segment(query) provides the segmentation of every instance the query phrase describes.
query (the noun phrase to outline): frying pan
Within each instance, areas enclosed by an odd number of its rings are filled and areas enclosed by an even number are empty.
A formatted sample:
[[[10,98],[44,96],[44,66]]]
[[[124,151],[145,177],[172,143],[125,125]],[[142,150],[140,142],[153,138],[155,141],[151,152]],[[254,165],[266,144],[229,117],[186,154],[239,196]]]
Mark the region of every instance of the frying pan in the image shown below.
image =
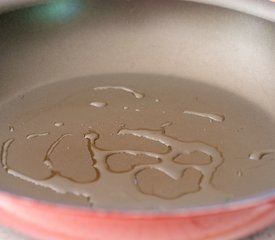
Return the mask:
[[[49,15],[44,13],[24,15],[22,10],[8,13],[16,6],[12,1],[2,1],[4,12],[0,18],[0,101],[3,103],[14,97],[17,93],[26,91],[34,86],[50,84],[61,80],[93,75],[121,73],[139,73],[168,75],[197,80],[237,94],[259,107],[271,118],[275,119],[274,104],[275,100],[275,4],[271,1],[172,1],[67,1],[78,7],[74,10],[64,11]],[[156,238],[160,240],[238,239],[264,228],[275,222],[275,190],[271,187],[266,192],[226,203],[188,208],[182,208],[164,211],[103,209],[94,209],[57,204],[13,193],[8,189],[0,192],[0,223],[33,237],[40,239],[90,239],[95,240],[106,239],[110,240],[127,239],[148,239]],[[19,1],[26,6],[34,1]]]

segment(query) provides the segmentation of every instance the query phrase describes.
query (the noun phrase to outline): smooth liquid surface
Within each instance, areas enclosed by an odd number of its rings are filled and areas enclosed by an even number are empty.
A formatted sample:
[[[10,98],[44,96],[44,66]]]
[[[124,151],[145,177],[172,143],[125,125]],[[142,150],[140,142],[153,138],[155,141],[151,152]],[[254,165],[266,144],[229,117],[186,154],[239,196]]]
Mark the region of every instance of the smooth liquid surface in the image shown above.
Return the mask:
[[[273,123],[266,115],[252,105],[230,93],[194,82],[169,77],[134,75],[115,75],[113,76],[100,76],[61,82],[33,90],[24,94],[24,98],[17,98],[1,108],[2,151],[1,156],[1,183],[4,188],[11,188],[15,191],[32,196],[55,201],[100,207],[165,208],[199,205],[226,201],[268,189],[271,185],[267,180],[253,185],[256,179],[254,175],[261,174],[255,161],[250,161],[260,148],[260,156],[266,155],[263,149],[268,149],[271,157],[273,153],[274,133],[269,131]],[[274,162],[265,160],[262,164],[269,168]]]

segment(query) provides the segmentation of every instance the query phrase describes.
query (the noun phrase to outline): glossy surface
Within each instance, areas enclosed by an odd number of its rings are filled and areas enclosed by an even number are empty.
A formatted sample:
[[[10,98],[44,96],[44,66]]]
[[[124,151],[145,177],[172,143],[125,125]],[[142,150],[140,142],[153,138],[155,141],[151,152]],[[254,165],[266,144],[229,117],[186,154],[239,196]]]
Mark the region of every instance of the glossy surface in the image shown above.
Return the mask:
[[[272,147],[275,143],[274,121],[266,116],[264,111],[233,93],[197,82],[169,76],[138,74],[101,75],[63,81],[51,84],[22,93],[1,107],[0,125],[2,148],[0,156],[0,187],[28,196],[50,201],[88,206],[95,208],[168,209],[223,203],[267,191],[275,185],[270,180],[273,176],[273,169],[275,163],[272,159],[273,152],[264,150]],[[250,159],[260,148],[262,157],[258,160]],[[106,104],[98,106],[97,99]],[[91,106],[90,101],[97,102],[96,106]]]

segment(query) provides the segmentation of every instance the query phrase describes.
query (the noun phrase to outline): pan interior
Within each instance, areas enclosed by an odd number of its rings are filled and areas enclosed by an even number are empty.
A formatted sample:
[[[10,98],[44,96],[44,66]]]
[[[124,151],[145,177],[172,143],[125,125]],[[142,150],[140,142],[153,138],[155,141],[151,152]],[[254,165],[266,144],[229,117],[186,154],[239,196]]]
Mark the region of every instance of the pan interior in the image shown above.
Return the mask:
[[[63,81],[20,93],[11,100],[1,105],[0,125],[2,146],[0,175],[2,188],[21,194],[55,202],[97,207],[136,208],[157,208],[165,209],[218,203],[237,199],[249,195],[262,192],[275,187],[271,180],[275,163],[273,149],[275,144],[274,119],[250,102],[233,93],[202,83],[169,76],[138,74],[100,75]],[[259,150],[264,152],[254,159]]]
[[[22,195],[60,203],[108,208],[153,209],[167,209],[221,203],[273,190],[274,186],[273,176],[275,139],[274,132],[275,113],[274,109],[275,95],[275,27],[274,23],[242,13],[216,7],[182,1],[152,1],[104,0],[81,1],[72,0],[68,1],[53,1],[34,7],[3,14],[0,17],[0,138],[1,147],[0,188]]]

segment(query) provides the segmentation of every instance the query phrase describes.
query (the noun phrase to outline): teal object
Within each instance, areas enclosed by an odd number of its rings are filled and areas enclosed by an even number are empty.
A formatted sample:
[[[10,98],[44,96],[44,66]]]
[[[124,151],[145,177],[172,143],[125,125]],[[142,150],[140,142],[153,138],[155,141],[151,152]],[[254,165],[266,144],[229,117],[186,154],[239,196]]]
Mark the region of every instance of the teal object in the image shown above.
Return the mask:
[[[48,1],[47,3],[36,6],[26,10],[25,14],[27,14],[27,18],[32,22],[49,23],[49,24],[54,23],[58,23],[58,22],[62,23],[70,20],[79,15],[79,14],[84,7],[83,6],[85,1],[71,0],[59,0],[55,1]]]

